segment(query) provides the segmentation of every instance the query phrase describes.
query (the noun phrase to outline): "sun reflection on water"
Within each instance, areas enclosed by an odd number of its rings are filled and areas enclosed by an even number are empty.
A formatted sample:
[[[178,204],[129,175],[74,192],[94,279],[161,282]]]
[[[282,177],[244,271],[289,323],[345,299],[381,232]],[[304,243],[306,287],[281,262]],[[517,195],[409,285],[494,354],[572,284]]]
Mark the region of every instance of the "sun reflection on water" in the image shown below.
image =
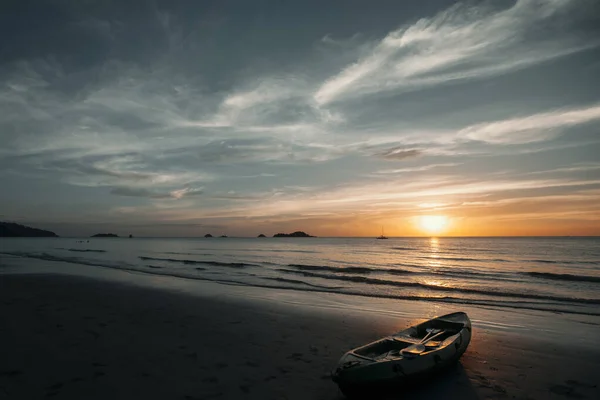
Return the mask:
[[[429,241],[429,258],[435,260],[432,260],[428,261],[429,266],[434,267],[438,267],[442,265],[440,261],[438,260],[439,258],[440,245],[439,240],[438,238],[432,237]]]

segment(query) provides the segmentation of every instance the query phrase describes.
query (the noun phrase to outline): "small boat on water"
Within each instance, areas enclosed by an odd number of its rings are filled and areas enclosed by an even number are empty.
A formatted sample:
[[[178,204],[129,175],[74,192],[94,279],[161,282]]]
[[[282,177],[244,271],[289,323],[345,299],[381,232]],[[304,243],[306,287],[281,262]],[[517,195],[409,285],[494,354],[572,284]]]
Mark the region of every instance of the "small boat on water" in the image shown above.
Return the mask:
[[[411,327],[392,335],[349,351],[341,358],[332,374],[332,378],[346,397],[371,396],[374,392],[388,390],[400,384],[407,383],[412,380],[425,377],[456,362],[468,347],[471,337],[471,322],[466,313],[457,312],[432,319]]]
[[[385,236],[383,231],[383,227],[382,229],[382,232],[380,236],[376,237],[376,239],[387,239],[389,238]]]

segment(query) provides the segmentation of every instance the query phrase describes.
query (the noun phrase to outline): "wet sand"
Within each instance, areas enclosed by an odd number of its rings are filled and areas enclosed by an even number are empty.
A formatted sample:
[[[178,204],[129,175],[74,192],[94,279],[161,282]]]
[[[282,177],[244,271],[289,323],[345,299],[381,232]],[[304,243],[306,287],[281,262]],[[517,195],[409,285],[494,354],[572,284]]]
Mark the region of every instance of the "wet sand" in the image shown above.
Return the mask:
[[[45,274],[0,275],[0,399],[133,399],[343,399],[328,373],[345,350],[398,330],[416,321],[400,321],[365,312],[353,314],[339,310],[309,310],[301,305],[258,303],[247,301],[205,297],[88,278]],[[430,399],[595,399],[600,398],[600,347],[571,346],[568,337],[563,341],[532,340],[516,334],[479,330],[475,323],[473,340],[458,366],[424,385],[403,391],[399,398]]]

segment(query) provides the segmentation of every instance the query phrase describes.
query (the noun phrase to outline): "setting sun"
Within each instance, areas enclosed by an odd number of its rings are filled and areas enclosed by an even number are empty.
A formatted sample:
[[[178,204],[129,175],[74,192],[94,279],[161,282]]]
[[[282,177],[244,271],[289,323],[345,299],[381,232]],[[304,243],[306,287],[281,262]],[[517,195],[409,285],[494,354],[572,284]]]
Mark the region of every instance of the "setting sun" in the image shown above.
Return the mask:
[[[418,221],[421,229],[426,232],[430,234],[437,234],[442,232],[446,227],[448,223],[447,217],[438,215],[431,215],[427,216],[421,216]]]

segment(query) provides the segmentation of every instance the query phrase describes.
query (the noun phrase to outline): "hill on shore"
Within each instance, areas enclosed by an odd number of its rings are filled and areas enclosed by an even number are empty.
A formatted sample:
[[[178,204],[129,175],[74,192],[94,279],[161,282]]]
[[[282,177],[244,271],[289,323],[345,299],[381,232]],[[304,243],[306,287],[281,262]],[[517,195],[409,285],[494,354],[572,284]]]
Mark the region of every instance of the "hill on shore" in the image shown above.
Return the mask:
[[[0,237],[59,237],[56,233],[50,231],[34,228],[19,224],[10,222],[4,222],[0,221]]]

